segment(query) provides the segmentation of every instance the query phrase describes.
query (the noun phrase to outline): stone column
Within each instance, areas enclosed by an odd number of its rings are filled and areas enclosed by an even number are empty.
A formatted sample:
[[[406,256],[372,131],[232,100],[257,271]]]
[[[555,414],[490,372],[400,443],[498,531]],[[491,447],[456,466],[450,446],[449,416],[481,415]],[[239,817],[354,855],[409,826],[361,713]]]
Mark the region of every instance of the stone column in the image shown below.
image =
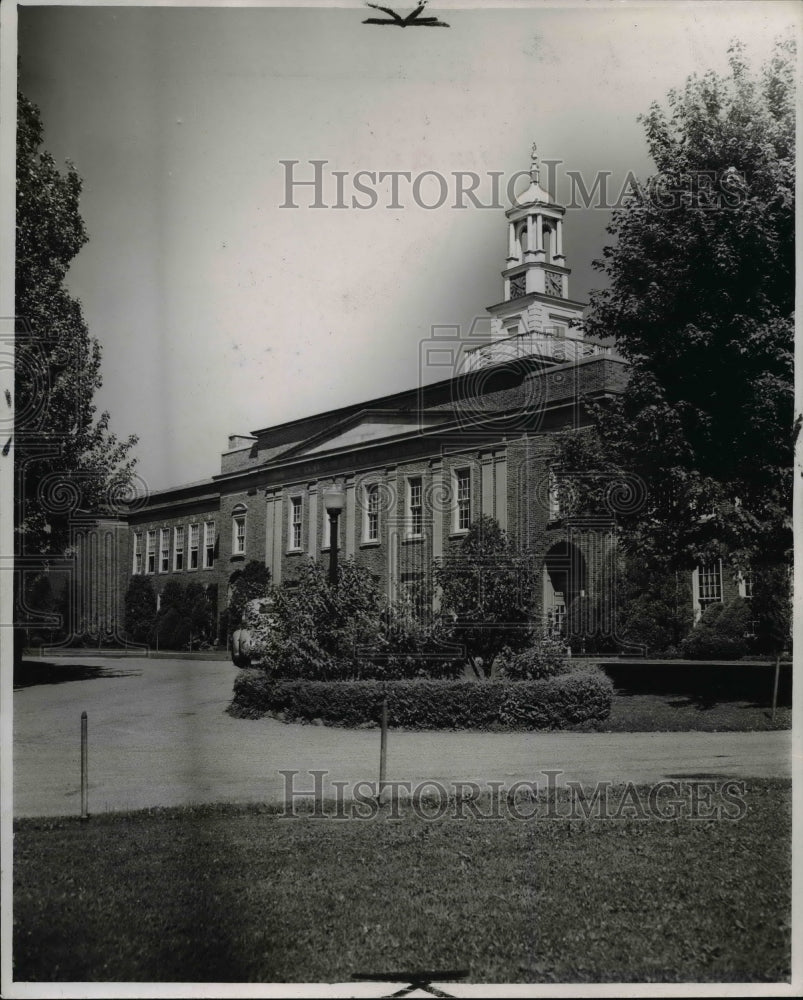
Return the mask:
[[[345,479],[345,492],[346,496],[344,512],[341,516],[342,523],[343,553],[344,558],[353,558],[355,554],[356,510],[355,484],[353,475]]]
[[[506,530],[508,521],[507,512],[507,457],[505,452],[495,454],[494,473],[495,509],[495,517],[501,529]]]
[[[533,260],[535,256],[535,236],[532,215],[527,215],[527,243],[525,260]]]
[[[431,516],[432,534],[432,556],[433,560],[441,558],[443,554],[443,530],[444,518],[443,509],[445,505],[443,464],[441,459],[436,459],[431,462],[431,480],[428,502],[429,510],[424,510],[424,517]],[[433,610],[437,611],[440,606],[441,595],[436,587],[433,592]]]
[[[481,478],[481,511],[482,515],[494,516],[493,506],[494,502],[493,473],[493,454],[489,452],[480,455]]]
[[[311,558],[317,559],[318,551],[318,537],[317,533],[318,525],[318,487],[316,483],[309,486],[308,533],[308,537],[307,552]]]
[[[277,585],[281,584],[282,574],[283,544],[283,494],[280,489],[274,496],[273,509],[273,523],[274,527],[273,534],[273,561],[272,580]]]
[[[514,263],[517,259],[515,242],[516,244],[515,235],[515,224],[511,221],[509,224],[509,242],[507,259],[508,263]]]
[[[562,238],[562,219],[556,220],[555,247],[553,257],[557,262],[562,262],[565,258],[563,253]]]

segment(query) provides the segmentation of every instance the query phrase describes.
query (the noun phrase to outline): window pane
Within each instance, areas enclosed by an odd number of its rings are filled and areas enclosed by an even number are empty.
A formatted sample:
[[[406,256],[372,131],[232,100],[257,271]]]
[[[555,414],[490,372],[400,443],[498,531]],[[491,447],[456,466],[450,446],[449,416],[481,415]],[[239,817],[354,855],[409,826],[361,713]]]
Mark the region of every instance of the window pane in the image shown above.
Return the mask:
[[[456,474],[457,510],[457,530],[466,530],[470,527],[471,515],[470,480],[470,470],[458,470]]]
[[[214,522],[206,522],[204,528],[204,568],[212,568],[214,559],[215,526]]]
[[[410,529],[411,535],[421,535],[423,527],[422,483],[421,479],[410,479],[409,484]]]
[[[291,548],[299,550],[302,546],[302,498],[295,497],[291,499]]]

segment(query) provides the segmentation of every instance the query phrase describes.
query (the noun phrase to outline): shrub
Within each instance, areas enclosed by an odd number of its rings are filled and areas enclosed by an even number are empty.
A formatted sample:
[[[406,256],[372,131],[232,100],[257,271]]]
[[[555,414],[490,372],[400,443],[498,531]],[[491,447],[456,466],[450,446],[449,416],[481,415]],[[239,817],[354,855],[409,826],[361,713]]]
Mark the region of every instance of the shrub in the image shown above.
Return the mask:
[[[160,614],[152,635],[152,641],[159,650],[180,650],[189,642],[190,632],[190,623],[176,607],[169,607]]]
[[[156,619],[156,596],[150,579],[140,576],[132,576],[124,600],[124,625],[126,634],[133,642],[147,642],[151,635]]]
[[[325,567],[311,561],[302,567],[297,578],[274,589],[270,608],[247,622],[252,639],[252,662],[276,677],[315,680],[396,679],[419,676],[454,676],[462,666],[453,649],[445,643],[441,625],[416,616],[410,601],[389,605],[375,577],[366,569],[347,559],[340,566],[338,588],[330,587]]]
[[[706,608],[693,630],[681,643],[681,652],[684,657],[692,659],[739,659],[747,653],[748,649],[745,634],[750,630],[751,610],[747,602],[741,598],[736,598],[726,604],[719,603],[713,604]]]
[[[625,645],[641,647],[646,655],[662,654],[671,647],[677,647],[693,625],[693,620],[690,587],[681,574],[672,574],[651,576],[637,570],[632,586],[638,588],[637,592],[623,595],[621,607],[616,617],[616,633]]]
[[[274,679],[261,670],[241,670],[235,681],[231,714],[244,718],[257,718],[269,712],[280,713],[288,720],[303,721],[321,720],[334,725],[352,727],[379,721],[383,697],[387,697],[389,725],[411,729],[464,729],[468,728],[549,729],[604,720],[610,711],[613,688],[611,682],[601,671],[585,669],[538,681],[490,681],[486,683],[426,679],[383,682],[371,680],[329,682]]]
[[[469,660],[478,674],[484,674],[504,647],[520,648],[527,642],[535,584],[531,561],[520,553],[515,545],[494,518],[484,515],[471,524],[457,551],[448,554],[433,566],[433,578],[441,590],[441,605],[443,614],[448,617],[449,639],[464,646]]]
[[[545,679],[566,671],[567,660],[565,643],[558,639],[545,636],[536,640],[532,645],[518,653],[513,654],[502,661],[502,671],[507,678],[520,681]]]

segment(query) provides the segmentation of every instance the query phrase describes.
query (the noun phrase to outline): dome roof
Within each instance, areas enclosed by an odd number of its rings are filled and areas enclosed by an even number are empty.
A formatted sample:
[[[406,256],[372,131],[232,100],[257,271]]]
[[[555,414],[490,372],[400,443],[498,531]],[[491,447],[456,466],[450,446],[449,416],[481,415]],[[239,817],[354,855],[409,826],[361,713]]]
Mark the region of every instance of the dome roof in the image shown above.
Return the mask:
[[[550,193],[541,186],[538,180],[532,178],[527,190],[520,195],[514,197],[513,203],[516,207],[534,203],[555,204],[554,200]]]

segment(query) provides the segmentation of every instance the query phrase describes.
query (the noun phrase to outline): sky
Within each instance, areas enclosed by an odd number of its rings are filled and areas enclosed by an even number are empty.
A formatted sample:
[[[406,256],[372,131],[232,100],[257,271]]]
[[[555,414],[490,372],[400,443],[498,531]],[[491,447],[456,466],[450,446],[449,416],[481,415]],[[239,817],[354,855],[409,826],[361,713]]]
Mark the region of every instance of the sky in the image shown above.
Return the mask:
[[[638,115],[693,73],[726,69],[728,41],[741,38],[756,63],[767,57],[775,37],[802,18],[797,3],[521,4],[516,8],[429,4],[451,28],[403,30],[364,25],[365,7],[21,6],[18,30],[20,89],[41,108],[46,146],[60,164],[70,159],[84,181],[81,208],[90,239],[69,270],[68,283],[102,349],[104,383],[96,399],[119,437],[137,433],[138,472],[151,490],[215,475],[228,437],[449,376],[448,368],[421,370],[421,345],[452,327],[466,335],[486,307],[500,301],[507,234],[503,207],[456,207],[455,171],[474,171],[482,204],[492,201],[491,171],[506,179],[528,168],[532,142],[544,160],[555,160],[556,197],[569,200],[568,170],[579,171],[589,189],[597,171],[610,171],[613,193],[628,175],[648,176],[650,163]],[[606,242],[607,209],[569,207],[563,227],[572,298],[584,301],[605,279],[591,267]],[[351,207],[357,171],[434,171],[446,179],[448,197],[442,207],[421,207],[402,178],[395,206],[388,181],[374,183],[379,203],[368,210]],[[297,179],[312,179],[314,159],[323,160],[324,208],[313,208],[311,188],[294,189],[296,208],[286,207],[287,160],[296,160]],[[440,188],[432,175],[420,181],[419,202],[436,203]],[[343,172],[344,208],[336,208],[335,171]]]

